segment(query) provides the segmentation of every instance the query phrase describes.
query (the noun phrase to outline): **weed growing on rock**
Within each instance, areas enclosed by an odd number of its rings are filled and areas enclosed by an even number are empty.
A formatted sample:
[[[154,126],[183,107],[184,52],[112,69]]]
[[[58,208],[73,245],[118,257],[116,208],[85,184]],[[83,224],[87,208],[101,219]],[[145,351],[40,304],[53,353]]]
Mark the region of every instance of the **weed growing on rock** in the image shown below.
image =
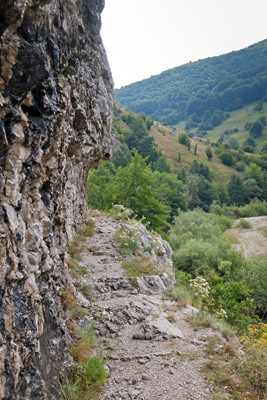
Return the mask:
[[[72,368],[70,376],[65,379],[60,385],[60,398],[66,400],[95,400],[99,398],[99,395],[103,388],[104,384],[107,379],[104,360],[102,358],[95,357],[89,358],[83,362],[79,362],[76,366]]]
[[[122,205],[118,204],[113,204],[111,209],[109,210],[108,214],[113,218],[117,220],[130,221],[128,220],[133,219],[137,216],[136,215],[133,210]]]
[[[224,320],[216,318],[216,317],[204,311],[200,311],[199,313],[195,313],[189,316],[188,317],[189,322],[192,324],[195,329],[199,329],[200,327],[211,328],[219,331],[226,337],[232,337],[233,335],[233,330]]]
[[[72,309],[68,310],[67,313],[70,317],[76,319],[84,317],[86,314],[87,313],[85,309],[81,307],[77,306]]]
[[[73,259],[69,259],[67,262],[67,264],[69,268],[70,273],[75,277],[88,273],[88,271],[86,267],[85,266],[81,266],[77,261]]]
[[[79,261],[81,261],[82,257],[81,258],[81,253],[85,248],[85,243],[84,245],[85,240],[86,240],[84,236],[78,235],[77,234],[69,244],[68,243],[67,249],[69,254],[72,259]]]
[[[94,300],[92,296],[93,292],[93,286],[90,284],[83,283],[78,286],[78,290],[82,293],[84,297],[88,299],[88,300],[92,302]]]
[[[86,227],[80,230],[79,231],[79,235],[87,237],[93,237],[94,233],[95,222],[92,220],[88,220],[86,224]]]
[[[117,231],[115,235],[115,239],[118,240],[119,244],[119,252],[123,255],[130,255],[135,253],[139,248],[137,241],[136,235],[130,229],[124,228],[122,228]]]
[[[125,271],[123,276],[136,277],[141,276],[158,275],[159,271],[155,269],[151,261],[145,257],[143,256],[144,257],[139,257],[132,260],[123,260],[122,262],[122,266]]]
[[[86,315],[86,311],[84,308],[77,306],[76,301],[72,292],[67,292],[65,296],[65,300],[67,311],[68,316],[71,318],[77,319],[82,317]]]
[[[76,362],[85,362],[86,360],[90,355],[92,350],[96,345],[96,338],[93,326],[90,326],[90,327],[86,329],[82,329],[79,333],[76,344],[70,348],[70,354]]]

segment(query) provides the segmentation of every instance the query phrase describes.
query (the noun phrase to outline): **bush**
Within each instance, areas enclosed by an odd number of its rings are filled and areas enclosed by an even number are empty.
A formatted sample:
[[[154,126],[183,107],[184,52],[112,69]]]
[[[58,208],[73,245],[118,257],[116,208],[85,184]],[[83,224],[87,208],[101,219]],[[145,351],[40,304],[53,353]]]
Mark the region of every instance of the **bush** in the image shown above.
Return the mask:
[[[256,257],[256,256],[249,259],[243,269],[242,275],[247,283],[248,287],[252,290],[255,300],[255,304],[258,310],[262,315],[266,315],[267,309],[267,295],[266,297],[267,289],[267,257]]]
[[[267,354],[260,349],[256,345],[250,346],[246,348],[246,352],[243,358],[237,363],[237,367],[239,372],[244,378],[248,386],[252,387],[256,389],[260,396],[259,398],[266,399],[267,393]]]
[[[253,227],[252,226],[249,222],[250,221],[244,220],[246,219],[241,218],[236,226],[236,227],[245,229],[249,229]]]

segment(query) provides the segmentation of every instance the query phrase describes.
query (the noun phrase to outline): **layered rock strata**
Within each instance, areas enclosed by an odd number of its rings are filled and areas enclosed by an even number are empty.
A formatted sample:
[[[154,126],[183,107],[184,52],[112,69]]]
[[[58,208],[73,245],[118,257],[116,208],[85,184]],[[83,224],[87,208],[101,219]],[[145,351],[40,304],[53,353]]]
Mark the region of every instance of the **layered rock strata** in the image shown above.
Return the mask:
[[[0,399],[53,399],[56,389],[59,372],[67,361],[64,315],[57,291],[68,284],[65,263],[66,244],[80,225],[84,222],[86,214],[86,179],[89,168],[102,158],[109,158],[112,139],[110,133],[112,115],[113,85],[109,68],[99,33],[101,25],[100,15],[104,5],[104,0],[8,0],[0,3],[0,190],[0,262],[1,266],[0,277],[1,296],[0,309]]]

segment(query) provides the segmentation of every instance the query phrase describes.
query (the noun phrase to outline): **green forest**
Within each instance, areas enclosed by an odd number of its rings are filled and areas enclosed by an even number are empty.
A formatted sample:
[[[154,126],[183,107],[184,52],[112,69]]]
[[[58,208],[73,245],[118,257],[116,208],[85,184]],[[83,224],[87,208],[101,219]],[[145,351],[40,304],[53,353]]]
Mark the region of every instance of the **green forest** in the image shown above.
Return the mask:
[[[244,49],[216,57],[209,58],[190,63],[165,71],[160,74],[136,83],[115,90],[115,97],[122,105],[138,113],[143,112],[155,120],[174,126],[180,121],[187,121],[187,128],[199,126],[201,131],[208,131],[219,125],[229,116],[229,112],[240,109],[245,105],[254,102],[266,101],[267,95],[267,39]]]

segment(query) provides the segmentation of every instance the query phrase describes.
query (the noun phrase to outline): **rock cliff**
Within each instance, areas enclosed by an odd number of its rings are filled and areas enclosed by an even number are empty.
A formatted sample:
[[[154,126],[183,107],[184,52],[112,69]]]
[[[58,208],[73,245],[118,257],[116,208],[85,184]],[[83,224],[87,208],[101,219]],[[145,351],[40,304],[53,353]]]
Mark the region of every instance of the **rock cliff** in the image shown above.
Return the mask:
[[[86,213],[86,197],[85,184],[89,168],[102,158],[109,158],[112,139],[110,133],[112,116],[113,84],[105,52],[99,35],[101,24],[100,14],[104,6],[104,0],[8,0],[0,2],[0,145],[0,247],[1,281],[0,323],[1,327],[0,346],[0,399],[40,399],[53,398],[59,370],[68,362],[66,348],[66,334],[63,311],[57,291],[66,285],[65,248],[72,235],[84,221]]]

